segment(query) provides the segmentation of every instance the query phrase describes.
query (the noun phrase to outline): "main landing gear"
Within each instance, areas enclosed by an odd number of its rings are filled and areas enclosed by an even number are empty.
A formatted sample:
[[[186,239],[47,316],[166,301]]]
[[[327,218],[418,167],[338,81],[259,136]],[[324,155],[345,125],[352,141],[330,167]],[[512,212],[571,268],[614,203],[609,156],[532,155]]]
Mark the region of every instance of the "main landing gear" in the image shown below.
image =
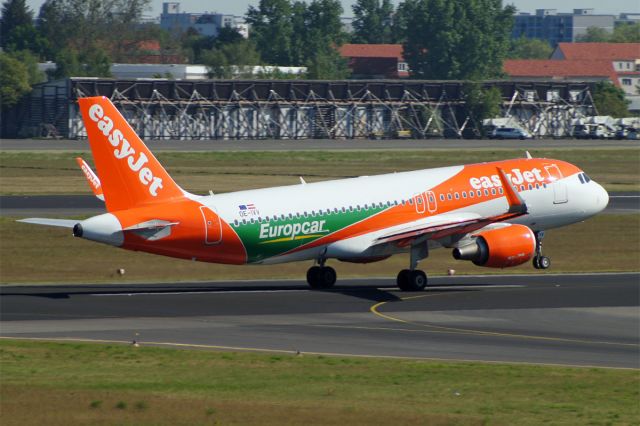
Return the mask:
[[[428,256],[428,247],[426,243],[412,246],[410,253],[410,268],[401,270],[398,274],[397,279],[397,284],[401,291],[420,291],[424,290],[428,282],[426,273],[424,271],[416,269],[418,262]]]
[[[534,233],[536,240],[536,246],[535,255],[533,259],[533,264],[534,268],[539,269],[548,269],[552,263],[548,257],[542,255],[542,245],[543,245],[542,241],[544,237],[544,231],[539,231]]]
[[[397,279],[397,284],[401,291],[423,291],[427,284],[427,277],[425,272],[421,270],[416,270],[404,269],[399,272]]]
[[[325,259],[320,259],[319,266],[314,266],[310,268],[307,272],[307,281],[309,285],[312,289],[327,289],[331,288],[335,285],[337,277],[336,271],[331,267],[325,265]]]

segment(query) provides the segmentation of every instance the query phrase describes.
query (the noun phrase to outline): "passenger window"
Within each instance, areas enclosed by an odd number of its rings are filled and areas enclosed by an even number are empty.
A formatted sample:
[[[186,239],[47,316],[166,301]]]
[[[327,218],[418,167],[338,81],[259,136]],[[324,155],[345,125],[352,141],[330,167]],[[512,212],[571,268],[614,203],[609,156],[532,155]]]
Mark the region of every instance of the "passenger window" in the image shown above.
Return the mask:
[[[470,191],[469,193],[469,197],[472,198],[476,195],[475,194],[474,191]]]
[[[239,226],[239,224],[238,220],[234,220],[234,224],[235,226]]]
[[[412,205],[413,205],[413,199],[409,199],[409,204]]]
[[[457,191],[454,195],[456,200],[460,199],[460,196],[458,192]]]
[[[442,194],[440,194],[440,199],[441,201],[445,201],[445,196]]]
[[[533,188],[532,184],[529,184],[528,187],[529,190],[532,190]]]
[[[502,187],[499,188],[499,193],[502,194],[504,193],[502,192],[504,192]]]
[[[525,189],[526,189],[524,185],[521,185],[520,188],[521,191],[525,191]]]
[[[346,211],[345,207],[342,207],[341,210],[344,214]]]
[[[464,191],[462,192],[462,196],[465,200],[467,198],[467,194],[466,191]]]
[[[496,195],[496,189],[494,188],[491,189],[491,194],[494,195]]]
[[[450,192],[448,195],[447,193],[447,198],[448,200],[452,200],[452,196]]]
[[[482,196],[482,192],[481,190],[477,190],[477,196],[480,197]]]

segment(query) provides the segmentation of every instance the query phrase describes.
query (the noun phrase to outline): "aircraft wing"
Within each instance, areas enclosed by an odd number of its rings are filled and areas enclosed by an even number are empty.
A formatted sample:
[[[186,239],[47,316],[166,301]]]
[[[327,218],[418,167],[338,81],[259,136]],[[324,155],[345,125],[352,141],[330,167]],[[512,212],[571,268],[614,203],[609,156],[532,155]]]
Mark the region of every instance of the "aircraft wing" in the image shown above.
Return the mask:
[[[104,201],[104,196],[100,181],[98,177],[91,168],[81,157],[77,157],[76,161],[80,168],[83,172],[88,183],[92,191],[96,197],[102,201]]]
[[[416,221],[393,227],[375,239],[373,245],[392,243],[402,246],[410,245],[415,239],[422,238],[436,240],[453,235],[464,235],[485,227],[493,223],[500,222],[527,214],[528,210],[526,204],[507,177],[505,173],[501,168],[497,168],[504,190],[506,199],[508,203],[508,209],[495,215],[485,216],[471,212],[463,212],[444,214],[424,218]]]

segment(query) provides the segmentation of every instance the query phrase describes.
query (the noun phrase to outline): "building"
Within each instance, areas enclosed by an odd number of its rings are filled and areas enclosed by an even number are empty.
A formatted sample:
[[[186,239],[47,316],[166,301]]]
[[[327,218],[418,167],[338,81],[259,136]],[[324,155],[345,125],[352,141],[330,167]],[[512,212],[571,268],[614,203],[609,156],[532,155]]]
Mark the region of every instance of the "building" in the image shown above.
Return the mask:
[[[613,30],[617,17],[613,15],[602,15],[594,14],[593,9],[574,9],[572,13],[558,13],[556,9],[537,9],[535,14],[526,13],[522,13],[515,15],[515,21],[512,33],[512,38],[518,38],[522,37],[542,39],[548,41],[551,46],[555,46],[559,43],[564,42],[575,42],[579,36],[586,34],[587,28],[592,27],[597,27],[602,28],[610,34]]]
[[[349,63],[349,67],[352,73],[351,77],[357,79],[390,79],[405,78],[409,76],[409,71],[408,66],[403,57],[403,48],[401,44],[345,44],[340,47],[339,51],[341,56],[348,59]]]
[[[245,22],[243,17],[237,17],[233,15],[206,12],[204,13],[194,13],[180,12],[180,3],[176,2],[165,2],[163,5],[163,10],[160,16],[160,27],[172,33],[183,33],[190,29],[197,31],[200,35],[216,37],[221,28],[227,27],[236,29],[243,37],[248,38],[249,32],[249,26]]]
[[[591,81],[608,80],[623,90],[631,103],[628,108],[632,111],[640,111],[640,43],[559,43],[549,60],[507,60],[504,64],[504,70],[511,80],[572,80]]]

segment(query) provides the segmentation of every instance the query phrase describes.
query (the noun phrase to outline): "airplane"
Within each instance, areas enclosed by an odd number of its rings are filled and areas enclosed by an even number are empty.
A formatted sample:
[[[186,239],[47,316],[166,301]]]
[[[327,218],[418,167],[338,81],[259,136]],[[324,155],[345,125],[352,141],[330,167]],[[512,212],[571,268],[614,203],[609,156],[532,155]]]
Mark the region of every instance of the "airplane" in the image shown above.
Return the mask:
[[[562,160],[526,157],[500,161],[309,183],[301,178],[299,184],[218,194],[194,195],[179,187],[107,97],[78,98],[98,176],[81,158],[77,160],[96,195],[104,199],[107,212],[84,220],[32,218],[20,220],[27,223],[71,228],[74,236],[126,249],[197,261],[230,264],[273,264],[298,261],[314,261],[305,278],[312,289],[330,289],[336,282],[336,271],[325,263],[330,259],[359,263],[377,262],[399,253],[409,253],[409,266],[397,274],[397,285],[403,291],[422,291],[427,285],[427,275],[416,266],[435,248],[451,248],[453,257],[482,267],[503,268],[520,265],[532,259],[535,269],[548,269],[551,260],[542,253],[543,231],[582,221],[602,211],[608,205],[608,192],[579,168]]]

